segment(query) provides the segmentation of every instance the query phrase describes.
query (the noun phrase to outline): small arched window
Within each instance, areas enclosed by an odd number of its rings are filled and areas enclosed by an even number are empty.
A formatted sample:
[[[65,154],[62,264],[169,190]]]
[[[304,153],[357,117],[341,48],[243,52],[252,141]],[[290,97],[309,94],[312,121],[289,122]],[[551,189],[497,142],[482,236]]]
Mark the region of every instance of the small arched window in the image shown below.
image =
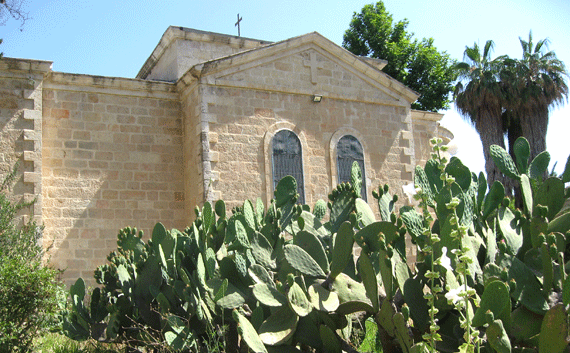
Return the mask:
[[[345,135],[338,141],[336,151],[337,149],[337,167],[338,183],[349,182],[351,181],[351,171],[353,162],[355,161],[359,164],[362,174],[361,198],[366,200],[366,185],[365,170],[363,149],[361,144],[356,137],[349,135]]]
[[[272,140],[272,158],[273,180],[273,185],[275,189],[279,180],[288,175],[293,176],[297,182],[297,191],[300,196],[298,202],[301,203],[305,203],[304,190],[304,185],[302,161],[302,149],[300,140],[294,132],[289,130],[279,130],[274,136]]]

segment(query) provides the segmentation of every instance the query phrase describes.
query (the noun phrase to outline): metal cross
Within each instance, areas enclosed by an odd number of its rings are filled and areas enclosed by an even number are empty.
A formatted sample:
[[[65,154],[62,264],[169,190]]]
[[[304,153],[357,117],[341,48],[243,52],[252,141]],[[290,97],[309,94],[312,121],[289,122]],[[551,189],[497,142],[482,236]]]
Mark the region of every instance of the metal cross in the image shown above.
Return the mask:
[[[242,19],[239,15],[239,12],[237,15],[237,23],[236,21],[235,26],[239,27],[238,28],[238,36],[240,36],[240,23]]]
[[[319,68],[323,68],[323,63],[318,63],[316,57],[316,53],[314,52],[310,52],[310,59],[309,61],[305,60],[304,62],[304,66],[306,67],[310,67],[311,75],[311,82],[314,84],[318,83],[317,82],[317,69]]]

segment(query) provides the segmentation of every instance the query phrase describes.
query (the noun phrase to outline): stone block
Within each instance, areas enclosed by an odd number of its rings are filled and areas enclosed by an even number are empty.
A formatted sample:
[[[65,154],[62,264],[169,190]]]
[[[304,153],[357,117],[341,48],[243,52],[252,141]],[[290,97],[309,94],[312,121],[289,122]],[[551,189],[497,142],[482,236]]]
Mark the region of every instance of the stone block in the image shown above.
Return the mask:
[[[26,109],[24,110],[23,111],[23,118],[27,120],[41,120],[42,118],[42,112],[38,110],[34,110]]]

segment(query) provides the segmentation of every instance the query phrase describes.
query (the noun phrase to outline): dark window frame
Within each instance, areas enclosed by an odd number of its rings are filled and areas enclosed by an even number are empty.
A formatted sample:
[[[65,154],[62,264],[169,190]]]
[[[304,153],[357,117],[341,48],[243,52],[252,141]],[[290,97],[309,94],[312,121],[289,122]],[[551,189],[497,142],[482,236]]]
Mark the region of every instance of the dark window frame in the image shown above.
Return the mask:
[[[353,162],[357,161],[361,169],[362,175],[361,198],[366,201],[367,199],[366,176],[364,156],[364,149],[358,138],[352,135],[348,134],[342,136],[336,143],[337,178],[339,184],[345,182],[350,182],[351,178],[351,171]]]
[[[272,138],[271,147],[272,158],[273,190],[275,190],[278,182],[285,176],[290,175],[294,177],[297,182],[297,191],[299,195],[298,203],[305,204],[304,181],[302,144],[298,136],[292,130],[284,129],[276,132]]]

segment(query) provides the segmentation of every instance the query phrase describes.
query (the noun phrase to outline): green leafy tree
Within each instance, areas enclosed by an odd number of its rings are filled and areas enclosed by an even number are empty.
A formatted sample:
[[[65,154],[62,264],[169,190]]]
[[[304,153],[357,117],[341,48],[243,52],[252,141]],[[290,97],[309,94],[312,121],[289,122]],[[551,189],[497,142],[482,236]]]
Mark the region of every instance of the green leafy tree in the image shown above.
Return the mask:
[[[453,83],[455,76],[453,69],[453,61],[446,52],[439,52],[435,47],[433,38],[419,40],[413,38],[413,33],[407,31],[408,19],[401,20],[395,23],[392,16],[386,9],[382,1],[378,1],[375,5],[371,4],[365,5],[359,13],[354,13],[350,24],[343,37],[343,47],[356,55],[365,56],[386,60],[387,64],[382,71],[419,93],[420,96],[416,102],[412,104],[412,108],[429,111],[436,111],[449,108],[449,96],[453,89]]]

